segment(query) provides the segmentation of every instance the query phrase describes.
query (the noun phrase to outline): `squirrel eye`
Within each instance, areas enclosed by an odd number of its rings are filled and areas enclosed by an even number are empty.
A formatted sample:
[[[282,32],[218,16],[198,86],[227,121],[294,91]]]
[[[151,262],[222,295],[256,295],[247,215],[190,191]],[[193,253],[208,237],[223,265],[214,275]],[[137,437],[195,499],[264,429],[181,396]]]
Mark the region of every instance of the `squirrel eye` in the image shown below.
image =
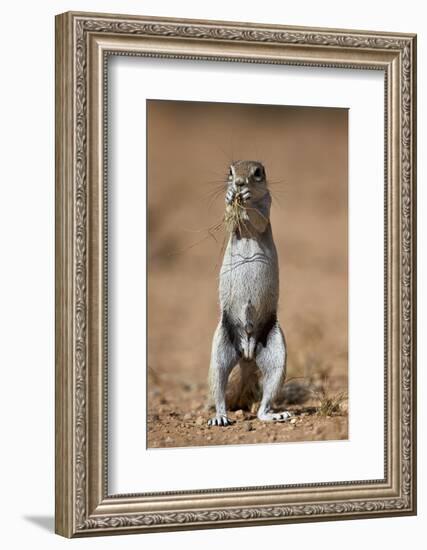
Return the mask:
[[[228,175],[228,178],[231,179],[232,177],[233,176],[231,167],[230,167]]]
[[[261,180],[263,177],[263,172],[261,168],[259,167],[257,167],[253,174],[255,179],[257,180]]]

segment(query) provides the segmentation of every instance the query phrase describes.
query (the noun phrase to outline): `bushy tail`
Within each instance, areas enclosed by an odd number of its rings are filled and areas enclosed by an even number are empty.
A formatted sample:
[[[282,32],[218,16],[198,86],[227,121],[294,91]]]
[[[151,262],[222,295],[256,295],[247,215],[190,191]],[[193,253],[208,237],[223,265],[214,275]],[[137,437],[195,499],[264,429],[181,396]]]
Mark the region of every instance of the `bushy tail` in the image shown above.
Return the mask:
[[[227,387],[226,398],[227,410],[233,411],[238,410],[250,411],[254,412],[261,400],[262,394],[262,380],[260,372],[255,362],[244,362],[243,365],[239,364],[234,368],[230,375]],[[289,405],[303,404],[310,398],[311,392],[311,385],[304,381],[292,380],[287,383],[284,382],[277,395],[274,404],[279,407]],[[215,407],[211,396],[206,408],[213,411]]]
[[[227,408],[230,410],[245,410],[250,411],[253,405],[261,401],[262,389],[260,374],[255,362],[246,362],[242,365],[240,364],[234,368],[230,376],[227,388],[226,397]]]

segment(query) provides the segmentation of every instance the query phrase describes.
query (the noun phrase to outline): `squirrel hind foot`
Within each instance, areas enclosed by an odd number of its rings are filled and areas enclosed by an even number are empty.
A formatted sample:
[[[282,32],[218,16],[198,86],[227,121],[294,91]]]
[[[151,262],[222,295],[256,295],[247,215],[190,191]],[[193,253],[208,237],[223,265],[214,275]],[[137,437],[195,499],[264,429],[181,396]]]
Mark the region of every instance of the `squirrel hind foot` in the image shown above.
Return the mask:
[[[294,416],[291,412],[287,411],[284,411],[279,413],[267,412],[258,412],[258,416],[259,420],[267,422],[284,422],[288,421]]]
[[[212,418],[208,420],[208,426],[228,426],[234,423],[233,422],[233,421],[225,415],[219,414],[221,415],[217,415]]]

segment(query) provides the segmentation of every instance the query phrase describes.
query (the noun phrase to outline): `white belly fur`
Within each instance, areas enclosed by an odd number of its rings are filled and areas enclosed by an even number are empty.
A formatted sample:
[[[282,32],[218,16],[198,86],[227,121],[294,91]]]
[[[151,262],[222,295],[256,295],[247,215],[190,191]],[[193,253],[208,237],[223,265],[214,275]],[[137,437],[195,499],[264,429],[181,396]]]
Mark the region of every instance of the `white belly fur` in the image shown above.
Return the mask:
[[[277,254],[272,237],[270,227],[259,239],[243,238],[239,239],[235,236],[231,236],[225,253],[220,275],[220,292],[221,310],[226,309],[230,316],[236,321],[245,322],[245,313],[249,300],[253,309],[253,320],[256,324],[263,321],[266,315],[276,312],[279,292],[279,286]]]

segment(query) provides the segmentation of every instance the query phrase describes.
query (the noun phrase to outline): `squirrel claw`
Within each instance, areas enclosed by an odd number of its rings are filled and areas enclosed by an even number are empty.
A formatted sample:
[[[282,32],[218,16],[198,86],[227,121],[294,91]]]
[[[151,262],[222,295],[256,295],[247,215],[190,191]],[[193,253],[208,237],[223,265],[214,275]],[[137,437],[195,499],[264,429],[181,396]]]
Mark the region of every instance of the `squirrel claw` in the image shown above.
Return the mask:
[[[225,415],[217,415],[209,420],[208,422],[208,426],[227,426],[232,424],[233,422]]]

